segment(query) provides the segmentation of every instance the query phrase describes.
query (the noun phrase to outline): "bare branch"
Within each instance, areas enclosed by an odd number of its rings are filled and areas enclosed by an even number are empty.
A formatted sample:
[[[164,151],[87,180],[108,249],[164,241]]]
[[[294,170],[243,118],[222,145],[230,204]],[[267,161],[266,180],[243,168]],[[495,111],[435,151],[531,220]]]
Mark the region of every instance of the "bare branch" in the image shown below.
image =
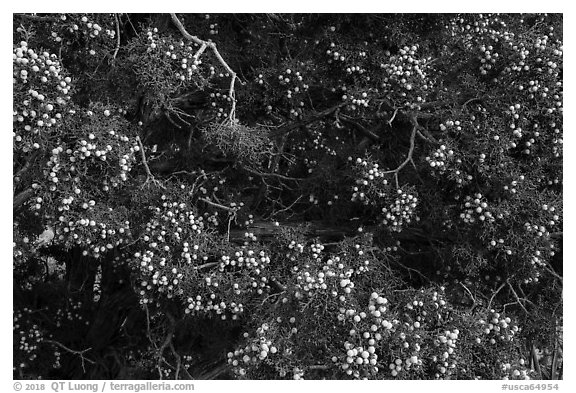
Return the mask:
[[[220,63],[231,76],[231,80],[228,95],[231,100],[231,109],[228,118],[232,122],[236,121],[235,114],[236,107],[235,88],[235,83],[238,78],[236,73],[232,69],[223,58],[219,52],[215,43],[210,41],[206,41],[199,38],[188,33],[186,29],[175,13],[171,13],[171,19],[183,36],[187,39],[194,42],[200,46],[200,48],[195,55],[197,60],[207,47],[210,48]]]
[[[173,355],[176,358],[177,362],[175,377],[176,380],[180,379],[179,378],[179,374],[180,370],[182,370],[188,379],[193,379],[193,378],[185,367],[182,367],[181,357],[177,352],[172,342],[170,342],[170,348]]]
[[[488,309],[491,309],[491,305],[493,300],[496,296],[502,289],[506,284],[503,283],[493,294],[490,299],[488,305]]]
[[[115,59],[119,51],[120,47],[120,24],[118,16],[119,15],[115,13],[114,15],[116,24],[116,28],[117,44],[115,50],[113,54],[113,59]]]
[[[197,270],[200,270],[212,267],[218,266],[221,263],[217,262],[212,262],[208,263],[193,267]]]
[[[466,291],[470,297],[473,302],[473,305],[471,307],[472,310],[476,304],[477,303],[475,298],[470,290],[461,282],[459,282],[460,286],[462,286]]]
[[[200,57],[207,47],[207,44],[205,43],[204,42],[198,50],[193,57],[197,60]]]
[[[307,180],[304,178],[295,178],[289,177],[275,173],[263,173],[252,169],[247,167],[242,167],[248,172],[254,174],[261,177],[274,177],[285,180],[290,181],[296,181]]]
[[[398,112],[399,108],[395,108],[394,112],[390,120],[387,121],[390,126],[392,125],[392,123],[394,120]]]
[[[144,147],[141,140],[139,136],[135,136],[140,148],[141,156],[145,169],[147,176],[146,182],[143,184],[146,185],[149,181],[158,186],[162,188],[165,188],[159,181],[155,179],[151,172],[147,163]]]
[[[85,362],[92,363],[90,364],[95,364],[95,361],[92,360],[85,357],[84,354],[85,353],[91,350],[93,348],[89,348],[84,350],[74,350],[69,348],[60,342],[48,339],[44,339],[43,342],[46,343],[55,345],[68,352],[72,354],[78,355],[80,357],[82,364],[82,368],[85,373]]]
[[[167,109],[164,113],[166,117],[172,125],[173,125],[177,128],[180,129],[183,127],[179,125],[172,119],[170,115],[170,111],[168,110]]]
[[[157,355],[159,359],[163,358],[163,354],[166,348],[170,345],[175,329],[175,322],[174,317],[172,317],[170,313],[166,313],[166,315],[170,323],[168,329],[168,331],[164,340],[161,346],[158,350],[158,354]]]
[[[269,217],[273,217],[281,213],[291,209],[303,196],[302,194],[297,198],[288,206],[282,209],[272,213],[273,214]]]
[[[339,109],[347,105],[345,102],[343,102],[307,117],[298,122],[293,122],[290,124],[279,128],[270,132],[270,137],[275,137],[287,134],[292,131],[306,125],[321,119],[325,117],[330,115],[335,112]]]
[[[232,213],[236,213],[237,209],[230,207],[229,207],[213,202],[206,198],[199,198],[200,201],[202,201],[207,204],[214,207],[225,210]]]
[[[470,103],[476,101],[480,101],[483,99],[482,98],[477,98],[479,97],[475,98],[472,98],[468,100],[462,104],[462,107],[464,107]]]
[[[559,281],[563,286],[563,277],[558,274],[553,268],[551,264],[547,261],[545,261],[544,269],[554,277],[559,280]]]
[[[171,13],[171,18],[173,22],[181,33],[185,38],[196,43],[200,45],[206,45],[207,43],[203,40],[200,39],[196,36],[194,36],[188,33],[183,25],[175,13]]]
[[[417,119],[415,114],[412,114],[411,118],[411,122],[413,126],[410,138],[410,144],[409,151],[405,160],[395,169],[383,172],[383,174],[394,174],[396,181],[398,187],[398,180],[397,176],[401,169],[411,162],[412,162],[412,158],[415,145],[415,139],[416,133],[418,129],[418,124]]]
[[[342,120],[347,123],[350,124],[360,131],[363,134],[367,137],[376,142],[380,142],[380,137],[370,130],[369,130],[360,124],[354,121],[349,117],[344,115],[341,115]]]
[[[522,301],[526,301],[525,299],[521,299],[518,295],[508,280],[507,283],[507,284],[514,296],[517,301],[517,303],[523,310],[527,315],[530,315],[526,308],[525,307],[522,303]]]

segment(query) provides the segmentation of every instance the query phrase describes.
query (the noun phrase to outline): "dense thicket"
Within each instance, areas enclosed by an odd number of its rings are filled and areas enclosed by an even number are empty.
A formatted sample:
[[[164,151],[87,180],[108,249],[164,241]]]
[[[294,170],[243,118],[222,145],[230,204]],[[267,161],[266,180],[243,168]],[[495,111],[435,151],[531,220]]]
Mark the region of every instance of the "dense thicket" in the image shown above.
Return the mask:
[[[59,379],[138,378],[253,378],[488,379],[559,378],[562,374],[562,176],[563,44],[561,15],[223,14],[15,14],[13,19],[14,377]]]

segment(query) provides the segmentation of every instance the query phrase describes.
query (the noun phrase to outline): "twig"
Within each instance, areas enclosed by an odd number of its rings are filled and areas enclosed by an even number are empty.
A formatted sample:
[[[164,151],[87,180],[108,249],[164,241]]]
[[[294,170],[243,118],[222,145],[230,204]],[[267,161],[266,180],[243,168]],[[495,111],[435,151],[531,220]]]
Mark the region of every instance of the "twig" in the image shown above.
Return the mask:
[[[293,122],[288,125],[279,128],[270,132],[270,137],[274,138],[275,137],[287,134],[295,129],[297,129],[302,126],[312,123],[325,117],[333,113],[339,109],[347,105],[345,102],[343,102],[319,112],[312,115],[298,122]]]
[[[170,175],[170,177],[174,177],[178,175],[184,174],[192,176],[196,174],[195,172],[191,172],[184,170],[177,170],[179,171],[172,172]]]
[[[116,25],[117,44],[113,55],[113,59],[116,59],[116,57],[119,51],[120,47],[120,25],[119,21],[118,14],[114,14]]]
[[[196,270],[199,270],[212,267],[217,266],[221,263],[218,262],[211,262],[201,265],[195,267]]]
[[[399,108],[395,108],[394,112],[390,120],[387,121],[390,126],[392,125],[392,123],[394,120],[398,112]]]
[[[491,306],[492,302],[497,294],[499,293],[506,284],[504,282],[493,294],[490,299],[487,307],[489,311],[491,308]]]
[[[398,185],[398,180],[397,176],[400,170],[406,166],[410,161],[411,163],[415,145],[415,138],[418,127],[418,123],[415,115],[413,114],[411,117],[411,122],[413,125],[413,127],[410,138],[410,145],[408,153],[406,158],[396,169],[383,172],[383,174],[394,174],[395,176],[397,187]]]
[[[473,302],[471,309],[473,309],[476,304],[477,303],[475,298],[469,289],[461,282],[459,282],[460,286],[462,286],[466,291],[469,295]]]
[[[149,181],[158,186],[162,188],[165,188],[159,181],[155,179],[151,172],[147,163],[146,155],[145,154],[144,147],[141,140],[139,136],[135,136],[140,148],[141,156],[145,169],[147,176],[147,178],[144,184],[145,186]]]
[[[130,17],[128,13],[125,14],[127,19],[135,34],[137,35],[139,34],[138,32],[132,23]]]
[[[563,286],[563,277],[556,273],[551,265],[546,260],[545,265],[545,270],[560,281],[560,282]]]
[[[199,173],[201,174],[197,177],[192,185],[190,193],[190,195],[194,195],[195,189],[200,179],[208,180],[208,179],[205,172],[203,170]]]
[[[518,304],[528,316],[530,314],[522,303],[522,300],[526,300],[524,299],[520,299],[513,287],[508,280],[506,282],[509,288],[510,288],[516,299]]]
[[[172,342],[170,342],[170,348],[173,354],[177,361],[176,371],[175,378],[177,381],[179,378],[179,372],[181,369],[185,373],[187,378],[189,379],[193,379],[193,378],[185,367],[182,367],[181,357],[176,351],[174,346]]]
[[[19,24],[21,25],[19,26],[24,35],[24,40],[27,42],[31,41],[30,40],[30,34],[26,28],[25,28],[23,24]]]
[[[230,242],[230,234],[231,224],[232,220],[236,218],[236,216],[234,213],[233,215],[229,215],[228,219],[227,228],[227,242]]]
[[[304,178],[295,178],[289,177],[275,173],[262,173],[247,167],[242,167],[248,172],[254,174],[261,177],[274,177],[289,181],[296,181],[307,180]]]
[[[169,319],[170,323],[166,337],[163,342],[160,348],[154,343],[151,337],[150,328],[149,311],[146,304],[145,307],[147,318],[147,334],[150,341],[153,345],[157,352],[157,363],[156,367],[159,373],[159,379],[162,380],[163,378],[162,374],[161,363],[163,362],[172,367],[168,362],[164,359],[163,354],[165,350],[172,342],[172,338],[174,334],[175,326],[175,321],[171,314],[166,313],[167,318]]]
[[[393,260],[393,262],[397,264],[407,270],[411,278],[412,276],[410,273],[411,271],[416,273],[422,278],[426,281],[428,282],[430,281],[428,277],[427,277],[419,271],[418,270],[407,266],[397,260]]]
[[[303,194],[302,194],[292,202],[289,206],[277,211],[273,213],[272,214],[270,217],[273,217],[277,215],[278,214],[291,209],[303,196]]]
[[[199,198],[199,200],[205,202],[205,203],[214,207],[228,211],[232,213],[236,213],[237,209],[230,207],[225,206],[211,201],[209,199],[203,198]]]
[[[215,43],[203,40],[188,33],[186,29],[175,13],[171,13],[171,19],[183,36],[187,39],[196,43],[201,46],[195,56],[198,58],[202,53],[206,47],[210,48],[220,63],[231,76],[231,80],[228,95],[231,99],[232,105],[228,119],[233,122],[236,122],[235,113],[236,108],[235,87],[235,83],[238,78],[236,73],[232,69],[223,58],[219,52]]]
[[[352,125],[358,129],[362,134],[376,142],[380,142],[380,137],[370,130],[369,130],[360,124],[354,121],[349,117],[344,115],[340,116],[344,122],[346,122]]]
[[[431,140],[426,137],[418,130],[417,133],[418,136],[422,139],[428,142],[432,142]]]
[[[181,367],[181,358],[179,354],[176,351],[172,342],[170,342],[170,348],[172,353],[176,359],[177,360],[177,364],[175,374],[175,380],[178,380]]]
[[[179,129],[183,128],[179,125],[171,118],[170,113],[167,109],[165,112],[164,110],[164,114],[171,124],[175,126],[175,127]]]
[[[91,350],[93,348],[89,348],[84,350],[78,351],[80,350],[74,350],[69,348],[60,342],[48,339],[44,339],[43,342],[55,345],[61,348],[70,353],[80,356],[82,364],[82,368],[84,372],[86,372],[85,367],[85,361],[95,365],[95,361],[92,360],[85,357],[84,354],[85,353]]]
[[[207,48],[207,44],[206,43],[202,43],[201,47],[198,50],[193,56],[197,61],[199,58],[205,50]]]
[[[278,293],[273,293],[264,298],[260,304],[260,306],[264,305],[264,303],[266,303],[268,299],[270,299],[274,297],[276,297],[282,294],[284,292],[276,292]]]
[[[154,341],[152,340],[150,326],[150,317],[148,308],[147,304],[144,304],[144,309],[146,313],[146,319],[147,325],[146,323],[147,329],[147,336],[150,342],[154,347],[156,349],[158,349]]]
[[[189,40],[193,41],[199,45],[206,45],[209,44],[205,41],[199,38],[188,33],[183,25],[175,13],[171,13],[171,18],[173,22],[185,38]]]
[[[479,98],[472,98],[468,100],[462,104],[462,107],[464,107],[470,103],[474,101],[480,101],[483,99]]]

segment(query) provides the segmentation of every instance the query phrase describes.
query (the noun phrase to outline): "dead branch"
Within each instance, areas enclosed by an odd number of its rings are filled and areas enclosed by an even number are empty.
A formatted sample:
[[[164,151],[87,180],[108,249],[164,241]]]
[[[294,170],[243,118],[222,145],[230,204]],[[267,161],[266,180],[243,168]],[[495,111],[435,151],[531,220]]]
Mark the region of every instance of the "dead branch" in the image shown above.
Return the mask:
[[[118,16],[119,15],[115,13],[114,15],[116,24],[116,28],[117,44],[113,54],[113,59],[116,59],[116,57],[119,51],[120,47],[120,24]]]
[[[330,115],[335,112],[339,109],[347,105],[345,102],[341,103],[317,113],[309,116],[302,120],[298,122],[293,122],[288,125],[279,128],[270,132],[270,136],[272,138],[287,134],[294,130],[306,125],[312,123],[325,117]]]
[[[160,364],[162,361],[168,364],[165,360],[163,355],[166,348],[172,344],[172,340],[175,330],[175,321],[171,314],[165,313],[170,322],[166,336],[161,346],[157,351],[157,356],[158,362],[157,367],[160,371]]]
[[[185,367],[182,367],[182,364],[181,357],[176,351],[174,346],[172,342],[170,342],[170,348],[173,355],[176,358],[177,362],[175,377],[176,380],[179,380],[179,374],[181,369],[185,375],[186,375],[187,379],[193,379],[193,378]]]
[[[418,270],[407,266],[397,260],[393,260],[394,263],[407,270],[410,277],[411,279],[412,275],[411,272],[413,272],[420,276],[423,280],[428,282],[430,281],[428,277],[427,277],[422,273]]]
[[[221,263],[217,262],[212,262],[204,264],[194,267],[197,270],[199,270],[212,267],[218,266]]]
[[[210,41],[206,41],[199,38],[188,33],[186,29],[175,13],[171,13],[171,19],[183,36],[187,39],[201,46],[195,56],[197,60],[204,51],[206,47],[210,48],[220,63],[231,76],[231,80],[228,95],[230,97],[232,106],[230,112],[228,119],[233,122],[236,121],[235,112],[236,108],[235,87],[235,83],[238,78],[236,73],[232,69],[223,58],[217,48],[216,44]]]
[[[92,363],[90,364],[95,364],[95,361],[92,360],[85,357],[84,354],[85,353],[91,350],[93,348],[89,348],[84,350],[74,350],[69,348],[60,342],[48,339],[44,339],[43,342],[46,343],[55,345],[68,352],[79,356],[81,360],[82,366],[83,371],[86,372],[85,367],[85,362]]]
[[[230,207],[229,207],[213,202],[206,198],[199,198],[199,200],[209,205],[220,209],[225,210],[232,213],[236,213],[237,209]]]
[[[387,121],[390,126],[392,125],[392,123],[394,120],[398,112],[399,108],[395,108],[394,111],[394,112],[390,120]]]
[[[302,194],[297,198],[288,206],[282,209],[272,213],[273,214],[269,217],[273,217],[283,212],[290,210],[303,196]]]
[[[398,180],[398,176],[397,176],[401,169],[405,167],[408,163],[413,162],[413,158],[412,158],[414,150],[415,144],[415,138],[419,125],[415,114],[412,114],[411,118],[411,122],[413,126],[410,138],[410,145],[408,153],[406,159],[395,169],[383,172],[383,174],[394,174],[397,188],[399,187]]]
[[[307,180],[304,178],[295,178],[289,177],[275,173],[263,173],[247,167],[243,167],[246,171],[255,175],[262,177],[275,177],[283,180],[292,181],[298,181]]]
[[[143,144],[139,136],[136,136],[136,139],[139,145],[141,154],[142,161],[146,172],[147,176],[146,180],[143,186],[150,182],[162,188],[166,188],[157,180],[156,180],[150,170],[149,166],[148,166],[146,157]]]
[[[360,132],[368,138],[376,142],[380,142],[380,137],[370,130],[369,130],[360,124],[352,120],[349,116],[343,115],[341,115],[342,120],[347,123],[350,124],[360,131]]]
[[[490,299],[487,307],[490,311],[491,308],[491,305],[493,300],[496,296],[502,289],[506,284],[504,282],[493,294]]]
[[[473,309],[477,303],[475,298],[470,290],[461,282],[459,282],[459,285],[463,287],[470,297],[473,302],[473,306],[472,304],[471,309]]]
[[[172,125],[179,129],[183,128],[179,125],[171,118],[170,113],[167,109],[164,113],[166,117]]]
[[[563,286],[563,277],[556,273],[551,265],[548,261],[545,261],[545,267],[544,265],[545,270],[549,273],[554,277],[559,280],[559,281]]]
[[[477,98],[472,98],[463,103],[462,106],[463,107],[467,106],[470,103],[476,101],[480,101],[483,99],[481,98],[475,97]]]
[[[521,299],[516,292],[513,287],[510,283],[508,279],[506,282],[508,286],[512,292],[514,296],[517,301],[517,303],[523,310],[528,316],[530,314],[522,303],[522,300],[526,301],[525,299]]]

